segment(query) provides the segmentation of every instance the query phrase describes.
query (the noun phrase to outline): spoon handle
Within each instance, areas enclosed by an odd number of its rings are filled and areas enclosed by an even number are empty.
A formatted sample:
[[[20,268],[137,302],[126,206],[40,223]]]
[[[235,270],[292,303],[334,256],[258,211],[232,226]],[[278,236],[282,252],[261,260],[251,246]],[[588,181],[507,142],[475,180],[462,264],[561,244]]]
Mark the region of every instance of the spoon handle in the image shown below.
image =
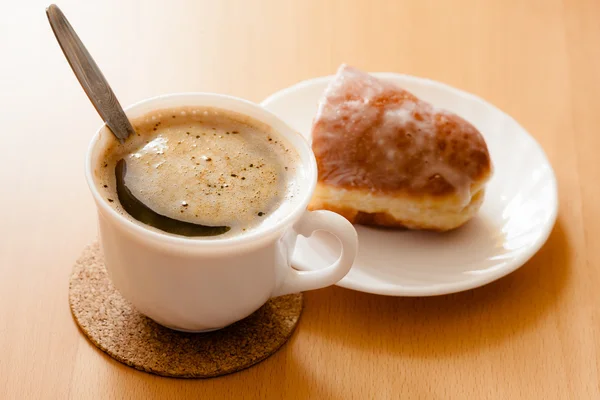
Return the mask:
[[[122,142],[135,132],[130,122],[111,88],[97,65],[58,6],[52,4],[46,10],[46,14],[58,42],[73,71],[90,100],[102,118],[115,136]]]

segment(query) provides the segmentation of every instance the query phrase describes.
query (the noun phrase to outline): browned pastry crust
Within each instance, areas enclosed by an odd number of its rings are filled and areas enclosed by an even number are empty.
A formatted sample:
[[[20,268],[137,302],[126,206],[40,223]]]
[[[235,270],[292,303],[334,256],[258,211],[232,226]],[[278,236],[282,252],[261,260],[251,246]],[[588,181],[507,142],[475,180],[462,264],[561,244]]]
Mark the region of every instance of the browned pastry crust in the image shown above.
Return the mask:
[[[327,209],[338,212],[354,223],[392,227],[402,226],[415,229],[449,230],[461,225],[476,213],[483,201],[485,184],[491,175],[492,167],[486,143],[475,127],[457,115],[436,108],[396,85],[373,77],[356,69],[343,65],[324,93],[312,128],[312,147],[317,160],[319,175],[318,187],[310,205],[310,209]]]

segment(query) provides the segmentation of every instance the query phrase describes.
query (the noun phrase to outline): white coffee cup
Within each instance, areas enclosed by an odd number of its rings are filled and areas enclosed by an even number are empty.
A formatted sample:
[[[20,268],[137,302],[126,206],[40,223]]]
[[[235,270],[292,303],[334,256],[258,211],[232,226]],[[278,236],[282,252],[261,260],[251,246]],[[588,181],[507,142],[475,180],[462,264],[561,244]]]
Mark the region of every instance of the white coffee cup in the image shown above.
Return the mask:
[[[203,331],[219,329],[247,317],[267,302],[269,298],[333,285],[348,273],[356,256],[358,243],[355,229],[344,217],[328,211],[306,211],[307,206],[315,188],[317,177],[316,161],[309,145],[303,137],[274,115],[260,106],[245,100],[223,95],[203,93],[183,93],[162,96],[142,101],[126,109],[127,116],[134,118],[158,109],[182,106],[205,106],[228,110],[249,116],[270,126],[290,143],[299,155],[298,194],[280,219],[238,236],[206,239],[181,237],[161,233],[129,220],[114,209],[100,193],[97,169],[101,167],[101,158],[111,133],[104,125],[93,137],[86,158],[86,178],[98,209],[100,241],[110,279],[119,292],[139,311],[164,326],[183,331]],[[298,271],[292,268],[295,244],[298,235],[309,236],[317,230],[325,230],[336,236],[342,244],[341,256],[333,264],[314,271]]]

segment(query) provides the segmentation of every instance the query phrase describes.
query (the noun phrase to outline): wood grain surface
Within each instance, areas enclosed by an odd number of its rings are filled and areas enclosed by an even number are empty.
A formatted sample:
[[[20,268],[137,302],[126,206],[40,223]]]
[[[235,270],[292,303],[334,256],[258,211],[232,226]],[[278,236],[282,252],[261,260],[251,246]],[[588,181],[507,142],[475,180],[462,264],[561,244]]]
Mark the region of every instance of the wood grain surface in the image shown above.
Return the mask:
[[[277,90],[304,79],[332,73],[342,61],[366,70],[401,72],[435,79],[482,96],[516,118],[541,144],[555,168],[559,183],[560,217],[546,246],[525,266],[497,282],[464,293],[431,298],[398,298],[370,295],[334,287],[307,293],[305,313],[292,340],[270,359],[242,372],[211,380],[187,381],[157,377],[128,368],[102,354],[80,334],[70,315],[67,299],[68,276],[82,248],[97,236],[95,208],[82,174],[85,150],[100,121],[65,60],[47,22],[44,10],[48,3],[33,1],[4,1],[0,31],[0,313],[0,399],[288,398],[293,399],[600,399],[600,250],[599,161],[594,161],[600,148],[600,2],[596,0],[296,0],[75,1],[63,0],[60,5],[124,105],[158,94],[185,91],[216,91],[259,101]]]

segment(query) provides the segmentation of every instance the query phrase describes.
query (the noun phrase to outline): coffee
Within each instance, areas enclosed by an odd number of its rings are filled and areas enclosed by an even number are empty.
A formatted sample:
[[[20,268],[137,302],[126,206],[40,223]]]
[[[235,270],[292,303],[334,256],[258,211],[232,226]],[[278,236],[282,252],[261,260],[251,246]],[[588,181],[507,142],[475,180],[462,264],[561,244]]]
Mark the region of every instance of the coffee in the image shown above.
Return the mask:
[[[127,208],[130,201],[138,200],[149,212],[165,218],[165,221],[203,227],[226,228],[213,230],[211,234],[223,233],[228,236],[242,234],[277,217],[277,210],[285,200],[294,196],[298,157],[293,147],[270,127],[247,116],[218,109],[198,107],[180,107],[157,110],[131,121],[137,134],[121,144],[114,140],[107,147],[97,170],[102,193],[114,209],[133,221],[137,218],[156,229],[170,231],[153,218],[146,220]],[[193,236],[203,236],[202,230],[175,230],[171,233]],[[126,174],[122,167],[126,164]],[[128,193],[123,193],[124,186]]]

